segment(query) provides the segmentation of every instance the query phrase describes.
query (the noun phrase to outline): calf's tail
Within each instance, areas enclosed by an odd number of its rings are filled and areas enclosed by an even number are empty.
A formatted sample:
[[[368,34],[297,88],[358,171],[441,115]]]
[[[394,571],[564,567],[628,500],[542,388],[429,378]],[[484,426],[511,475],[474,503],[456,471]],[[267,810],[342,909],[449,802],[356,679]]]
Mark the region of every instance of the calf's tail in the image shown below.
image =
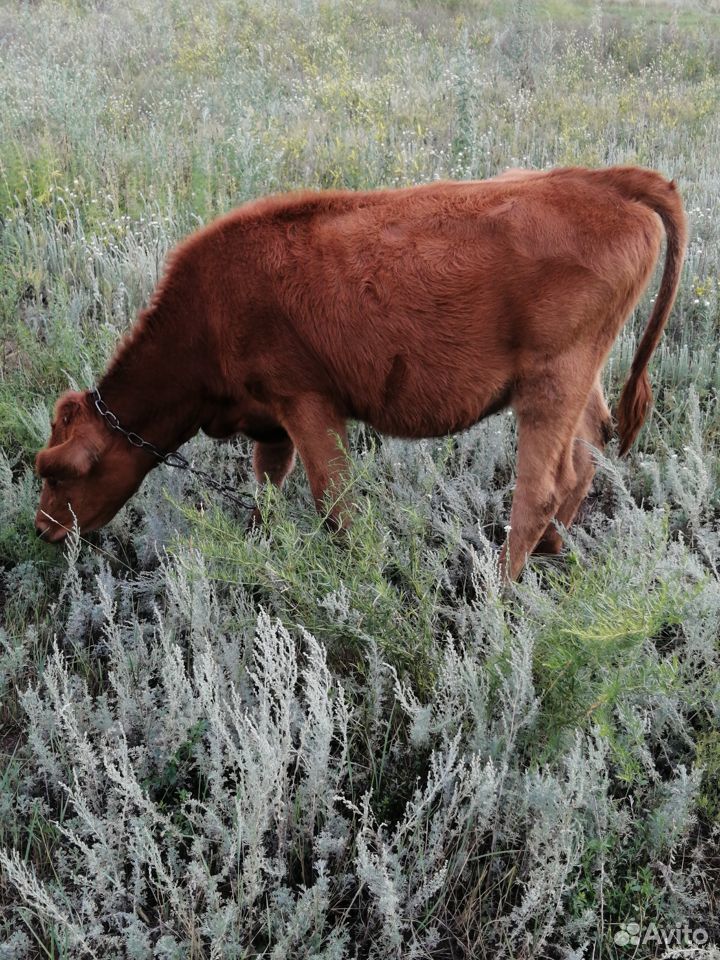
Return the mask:
[[[669,181],[656,172],[635,167],[616,167],[605,170],[594,171],[603,182],[612,185],[625,199],[637,201],[649,207],[661,218],[666,235],[666,258],[659,291],[648,323],[635,353],[628,378],[623,388],[616,413],[621,456],[625,455],[636,438],[645,420],[653,396],[646,368],[665,327],[677,293],[687,241],[687,223],[683,205],[674,181]]]

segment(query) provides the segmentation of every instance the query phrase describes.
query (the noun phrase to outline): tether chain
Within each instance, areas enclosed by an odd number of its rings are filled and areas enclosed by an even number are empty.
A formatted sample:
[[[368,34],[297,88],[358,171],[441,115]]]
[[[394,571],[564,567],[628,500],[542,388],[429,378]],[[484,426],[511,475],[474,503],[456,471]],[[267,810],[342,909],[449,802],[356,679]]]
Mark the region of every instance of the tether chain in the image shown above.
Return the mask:
[[[133,431],[129,431],[122,427],[116,415],[108,408],[97,389],[90,394],[94,402],[95,407],[100,415],[112,429],[124,436],[132,446],[145,450],[154,456],[160,462],[172,467],[188,471],[200,479],[211,488],[233,502],[242,509],[253,509],[256,505],[255,498],[249,494],[239,494],[232,488],[216,479],[206,472],[193,467],[185,457],[176,451],[163,453],[152,443],[147,441]]]

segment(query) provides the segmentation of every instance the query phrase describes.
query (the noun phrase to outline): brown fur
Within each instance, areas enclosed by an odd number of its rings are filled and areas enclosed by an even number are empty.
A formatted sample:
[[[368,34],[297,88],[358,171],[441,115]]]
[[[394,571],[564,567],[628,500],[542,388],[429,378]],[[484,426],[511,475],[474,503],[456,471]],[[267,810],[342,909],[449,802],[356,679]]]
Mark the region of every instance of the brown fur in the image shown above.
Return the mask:
[[[653,171],[631,168],[512,171],[490,181],[436,183],[397,191],[301,193],[252,202],[197,232],[177,248],[150,305],[118,349],[98,388],[123,425],[170,451],[202,429],[214,438],[243,433],[255,439],[254,467],[257,478],[281,485],[299,453],[320,510],[329,496],[329,522],[347,525],[350,514],[341,494],[345,472],[346,421],[354,417],[396,437],[419,438],[462,430],[509,404],[519,422],[518,474],[508,540],[501,556],[508,575],[515,578],[534,548],[555,552],[561,547],[552,520],[570,524],[592,480],[594,465],[586,444],[603,448],[610,418],[598,378],[614,340],[652,275],[665,225],[668,252],[659,294],[619,404],[621,451],[628,450],[646,415],[650,399],[646,367],[669,314],[677,288],[686,240],[685,216],[675,186]],[[105,523],[134,491],[155,461],[110,430],[80,393],[59,400],[50,444],[38,454],[38,471],[55,482],[43,488],[37,528],[49,539],[61,539],[72,520],[68,502],[84,530]]]

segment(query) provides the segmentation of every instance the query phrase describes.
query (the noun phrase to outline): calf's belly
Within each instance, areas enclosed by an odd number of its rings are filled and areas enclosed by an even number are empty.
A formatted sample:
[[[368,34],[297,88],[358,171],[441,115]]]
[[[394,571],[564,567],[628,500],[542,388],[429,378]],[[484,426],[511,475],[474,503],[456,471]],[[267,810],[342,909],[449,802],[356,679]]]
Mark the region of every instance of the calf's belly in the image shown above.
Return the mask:
[[[511,387],[509,382],[495,383],[480,382],[466,385],[451,383],[444,385],[442,379],[430,385],[425,390],[419,389],[413,392],[406,391],[394,397],[388,397],[378,404],[368,405],[355,410],[355,417],[368,423],[380,432],[393,436],[411,439],[443,436],[466,430],[486,417],[508,406],[511,398]],[[478,380],[483,376],[479,371]]]

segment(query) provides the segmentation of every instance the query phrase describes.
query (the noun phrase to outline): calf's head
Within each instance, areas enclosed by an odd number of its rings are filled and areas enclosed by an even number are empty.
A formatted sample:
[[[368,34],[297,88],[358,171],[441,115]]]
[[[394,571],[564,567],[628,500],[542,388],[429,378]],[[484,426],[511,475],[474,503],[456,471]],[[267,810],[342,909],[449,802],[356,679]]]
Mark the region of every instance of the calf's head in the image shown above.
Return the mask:
[[[50,542],[60,542],[76,520],[81,531],[95,530],[107,523],[134,493],[153,464],[149,456],[128,443],[125,437],[113,432],[96,411],[89,394],[70,391],[64,394],[56,404],[50,439],[46,447],[39,451],[36,458],[36,471],[44,480],[35,524],[38,535]]]

